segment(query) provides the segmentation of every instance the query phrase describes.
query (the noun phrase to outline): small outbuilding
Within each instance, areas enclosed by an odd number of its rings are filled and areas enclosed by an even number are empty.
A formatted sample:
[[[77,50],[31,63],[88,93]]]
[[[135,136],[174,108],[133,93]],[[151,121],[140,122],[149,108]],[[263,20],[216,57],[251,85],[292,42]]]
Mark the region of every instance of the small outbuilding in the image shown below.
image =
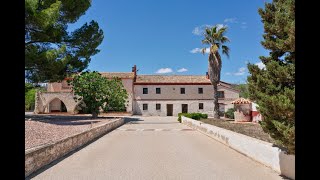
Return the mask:
[[[252,102],[250,100],[243,98],[239,98],[231,102],[234,106],[235,109],[234,116],[236,122],[248,122],[252,121],[252,115],[251,110],[252,110],[251,106]]]
[[[243,98],[239,98],[231,102],[234,106],[235,109],[234,116],[236,122],[257,122],[262,120],[262,116],[261,115],[258,111],[257,109],[258,105],[255,103],[250,101],[250,100]]]

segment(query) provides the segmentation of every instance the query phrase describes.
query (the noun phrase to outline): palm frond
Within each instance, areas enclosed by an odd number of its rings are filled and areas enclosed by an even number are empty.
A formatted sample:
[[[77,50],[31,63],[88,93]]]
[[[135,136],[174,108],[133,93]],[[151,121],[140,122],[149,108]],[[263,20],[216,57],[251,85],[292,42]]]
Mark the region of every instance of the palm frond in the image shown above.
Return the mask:
[[[229,59],[229,52],[230,50],[228,46],[224,45],[222,45],[222,53],[225,54]]]
[[[202,40],[202,44],[210,44],[212,43],[208,40],[210,39],[205,38],[207,39],[204,39]]]
[[[220,38],[220,42],[223,43],[230,42],[229,38],[227,36],[223,36]]]
[[[206,48],[202,48],[201,51],[202,54],[204,55],[206,51]]]

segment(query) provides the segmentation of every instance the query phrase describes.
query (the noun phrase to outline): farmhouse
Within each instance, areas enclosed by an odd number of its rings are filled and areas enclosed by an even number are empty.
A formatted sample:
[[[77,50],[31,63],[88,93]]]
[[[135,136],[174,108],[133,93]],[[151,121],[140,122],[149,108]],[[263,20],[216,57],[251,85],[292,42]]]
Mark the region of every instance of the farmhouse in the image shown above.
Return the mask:
[[[116,77],[120,78],[124,86],[128,93],[128,102],[126,106],[126,111],[132,114],[138,115],[155,116],[176,116],[181,112],[199,112],[208,114],[209,116],[213,116],[213,111],[214,107],[213,100],[213,87],[209,79],[208,74],[204,75],[138,75],[136,65],[135,65],[130,72],[100,72],[104,77],[109,78]],[[67,80],[61,81],[63,82],[48,83],[47,92],[38,92],[36,96],[36,102],[35,113],[46,113],[64,110],[71,113],[77,113],[77,104],[73,99],[72,88],[68,85]],[[218,86],[219,107],[222,113],[235,106],[231,102],[239,97],[239,91],[233,88],[231,84],[221,81]]]

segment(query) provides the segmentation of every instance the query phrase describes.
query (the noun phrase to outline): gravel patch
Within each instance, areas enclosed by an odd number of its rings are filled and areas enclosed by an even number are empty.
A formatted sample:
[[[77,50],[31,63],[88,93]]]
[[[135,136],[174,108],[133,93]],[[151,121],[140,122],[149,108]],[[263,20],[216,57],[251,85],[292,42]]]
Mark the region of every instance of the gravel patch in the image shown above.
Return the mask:
[[[93,119],[88,116],[78,116],[56,115],[25,115],[25,149],[27,149],[41,145],[49,143],[56,142],[59,140],[73,135],[87,130],[100,125],[107,123],[117,118],[108,118],[104,117]]]

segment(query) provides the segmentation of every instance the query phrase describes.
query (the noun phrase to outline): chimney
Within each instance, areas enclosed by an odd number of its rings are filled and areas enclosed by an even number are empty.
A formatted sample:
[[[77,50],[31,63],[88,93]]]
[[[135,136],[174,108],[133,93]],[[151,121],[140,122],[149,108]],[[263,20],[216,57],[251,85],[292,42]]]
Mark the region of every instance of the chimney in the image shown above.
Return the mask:
[[[136,66],[135,64],[132,68],[132,72],[134,73],[134,77],[133,82],[137,81],[136,80],[136,73],[137,71]]]
[[[207,71],[206,74],[206,79],[209,79],[209,75]]]

